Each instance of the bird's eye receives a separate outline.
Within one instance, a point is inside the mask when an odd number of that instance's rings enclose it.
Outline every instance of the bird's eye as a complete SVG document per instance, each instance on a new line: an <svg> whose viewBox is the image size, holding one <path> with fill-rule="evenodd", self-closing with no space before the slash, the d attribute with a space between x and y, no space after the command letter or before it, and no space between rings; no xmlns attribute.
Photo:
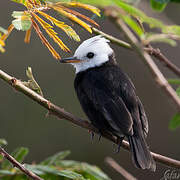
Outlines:
<svg viewBox="0 0 180 180"><path fill-rule="evenodd" d="M94 53L90 52L87 54L88 59L89 58L90 59L94 57Z"/></svg>

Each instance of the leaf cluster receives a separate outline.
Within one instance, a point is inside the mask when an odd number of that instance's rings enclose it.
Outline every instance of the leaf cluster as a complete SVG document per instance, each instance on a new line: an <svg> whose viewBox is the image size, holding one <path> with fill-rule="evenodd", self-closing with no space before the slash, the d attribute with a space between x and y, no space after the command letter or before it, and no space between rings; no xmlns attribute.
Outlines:
<svg viewBox="0 0 180 180"><path fill-rule="evenodd" d="M1 48L5 45L4 43L7 38L14 28L15 29L23 31L26 31L25 39L24 40L26 44L30 42L31 33L32 29L34 29L42 42L49 50L56 59L61 59L59 54L48 41L43 33L42 34L41 28L44 29L48 36L53 39L54 42L58 44L61 49L67 52L70 52L70 50L64 43L61 39L56 31L54 30L55 26L63 31L71 38L76 41L80 41L80 38L74 29L69 25L64 22L57 19L47 14L46 11L53 10L57 12L62 16L78 24L84 28L92 34L91 26L87 22L97 26L99 25L96 22L88 17L70 8L81 8L90 11L100 17L100 10L92 5L84 4L77 2L72 1L66 2L67 1L62 1L55 3L50 2L43 0L11 0L21 4L26 7L26 11L15 11L11 14L14 19L8 29L8 31L3 34L0 38L1 51L4 52Z"/></svg>
<svg viewBox="0 0 180 180"><path fill-rule="evenodd" d="M66 150L68 151L63 151L49 157L41 162L37 164L36 163L30 164L23 164L23 166L32 172L36 174L42 178L46 180L50 179L51 180L71 180L69 179L76 180L110 180L110 178L96 166L91 165L87 163L74 161L70 160L65 160L65 159L70 153L70 151ZM1 156L0 157L0 179L3 180L28 180L29 178L19 170L16 168L14 168L10 162L6 160ZM18 162L23 163L25 158L27 155L29 151L27 148L22 147L15 149L11 154ZM0 139L0 143L5 141Z"/></svg>

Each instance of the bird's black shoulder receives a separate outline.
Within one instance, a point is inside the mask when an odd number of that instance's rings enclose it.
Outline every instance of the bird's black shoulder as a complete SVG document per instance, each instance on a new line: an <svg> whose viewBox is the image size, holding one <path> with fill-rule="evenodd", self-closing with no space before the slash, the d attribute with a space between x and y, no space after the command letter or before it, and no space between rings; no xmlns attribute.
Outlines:
<svg viewBox="0 0 180 180"><path fill-rule="evenodd" d="M77 89L83 87L88 91L88 86L92 85L98 88L102 89L108 93L109 93L115 96L117 95L124 99L125 103L127 100L131 105L135 100L136 102L135 88L133 84L129 78L121 69L117 64L107 62L102 65L102 66L91 68L85 71L79 72L76 76L74 83L74 86L77 91Z"/></svg>

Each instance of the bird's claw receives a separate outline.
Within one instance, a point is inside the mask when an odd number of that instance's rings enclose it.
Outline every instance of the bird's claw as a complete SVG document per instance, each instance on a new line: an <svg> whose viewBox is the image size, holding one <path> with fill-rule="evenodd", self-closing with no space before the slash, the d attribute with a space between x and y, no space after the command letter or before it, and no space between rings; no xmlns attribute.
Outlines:
<svg viewBox="0 0 180 180"><path fill-rule="evenodd" d="M124 137L117 137L117 145L118 143L117 149L113 152L118 153L119 153L121 145L122 145L122 140L123 142Z"/></svg>
<svg viewBox="0 0 180 180"><path fill-rule="evenodd" d="M94 140L94 136L95 136L94 132L90 132L91 134L91 140L93 141Z"/></svg>

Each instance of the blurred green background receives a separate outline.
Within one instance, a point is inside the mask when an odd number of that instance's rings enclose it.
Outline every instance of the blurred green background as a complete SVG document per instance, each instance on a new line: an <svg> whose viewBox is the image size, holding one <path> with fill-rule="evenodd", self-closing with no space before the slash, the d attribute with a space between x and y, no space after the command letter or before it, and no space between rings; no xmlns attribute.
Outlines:
<svg viewBox="0 0 180 180"><path fill-rule="evenodd" d="M99 166L113 179L123 179L120 175L106 165L104 162L105 157L110 156L114 158L118 163L139 179L144 179L149 180L156 179L160 179L168 168L160 164L157 164L157 170L155 174L151 172L139 170L134 167L131 161L130 154L122 149L119 154L114 154L112 143L104 139L98 142L98 137L92 142L88 131L73 125L65 120L58 120L52 116L46 117L47 111L34 102L10 87L2 81L0 81L0 137L5 138L9 143L7 150L10 152L17 147L24 146L30 148L30 153L26 161L30 162L34 161L38 162L55 153L62 150L71 150L72 154L69 157L69 159L88 162ZM78 101L73 87L74 73L74 69L69 65L61 64L53 58L48 50L40 41L38 36L33 32L30 44L26 45L23 41L25 33L14 30L7 41L6 50L6 54L0 54L0 65L2 70L19 79L26 80L25 70L28 66L32 67L34 75L42 89L45 97L54 103L77 116L84 118L86 117L82 110ZM180 158L180 148L179 141L180 131L179 129L174 132L168 131L168 123L176 111L173 103L165 96L163 91L157 87L148 70L143 63L135 53L129 51L111 44L112 47L115 51L117 60L121 67L130 77L136 86L137 92L145 107L149 121L150 131L147 140L151 150L160 154L169 156L176 159ZM152 16L159 17L164 21L171 24L179 24L179 15L180 5L172 4L167 7L164 13L160 15L152 12L148 4L144 0L139 7ZM15 10L22 10L23 7L8 0L0 0L0 25L6 29L12 20L11 13ZM179 47L173 48L167 45L160 44L156 46L160 48L164 54L180 67L180 60ZM104 17L95 20L100 23L102 31L123 39L121 32L109 21ZM62 31L58 31L60 36L72 51L70 55L58 49L62 57L68 57L73 54L74 50L78 47L79 43L75 42L67 37ZM80 35L82 41L92 36L92 35L75 25L74 28ZM166 76L170 78L175 77L172 73L167 70L163 65L156 61L160 68Z"/></svg>

